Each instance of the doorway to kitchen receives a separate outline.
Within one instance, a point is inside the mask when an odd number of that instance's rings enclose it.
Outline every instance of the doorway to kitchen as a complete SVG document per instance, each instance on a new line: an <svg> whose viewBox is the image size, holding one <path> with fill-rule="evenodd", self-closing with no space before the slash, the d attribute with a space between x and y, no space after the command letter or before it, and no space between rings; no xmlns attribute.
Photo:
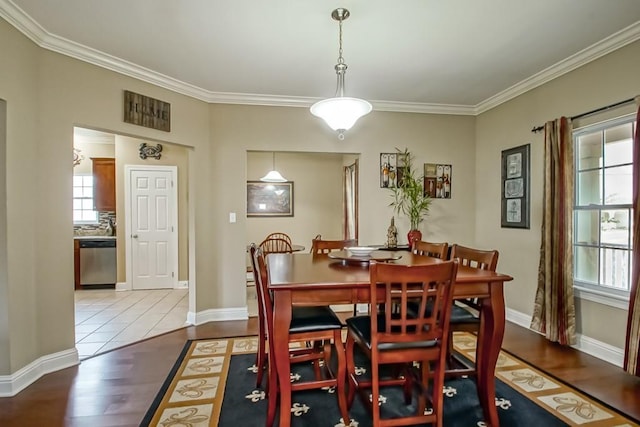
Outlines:
<svg viewBox="0 0 640 427"><path fill-rule="evenodd" d="M83 204L87 211L85 224L74 224L75 240L80 240L78 234L109 234L109 218L112 224L117 253L117 280L115 285L108 289L103 286L81 286L75 292L75 321L76 347L81 358L87 357L182 327L187 326L190 307L195 307L194 288L189 286L189 262L188 227L189 210L193 208L187 197L188 173L191 151L189 147L163 142L162 159L141 159L139 147L143 143L158 142L86 128L74 128L74 182L79 174L94 179L93 158L110 158L113 165L112 171L115 190L115 200L107 215L101 211L92 216L93 200ZM131 235L131 213L125 206L129 198L126 165L130 165L147 174L144 179L151 179L149 194L137 198L138 216L145 212L145 203L152 201L154 213L160 223L154 228L171 230L174 237L172 249L167 247L171 239L155 238L156 245L166 249L164 253L155 250L156 270L169 272L163 276L172 276L170 288L160 281L161 274L156 275L160 284L147 284L148 290L135 290L129 277L134 266L129 265L131 250L126 248L126 241ZM96 187L91 184L85 189L91 197ZM136 177L139 185L142 180L142 173Z"/></svg>

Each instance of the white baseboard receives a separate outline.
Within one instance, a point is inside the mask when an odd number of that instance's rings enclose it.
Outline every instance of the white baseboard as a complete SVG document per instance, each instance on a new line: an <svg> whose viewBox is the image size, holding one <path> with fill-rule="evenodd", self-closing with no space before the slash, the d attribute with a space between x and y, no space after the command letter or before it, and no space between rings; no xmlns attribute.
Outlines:
<svg viewBox="0 0 640 427"><path fill-rule="evenodd" d="M624 349L619 348L583 335L577 333L577 339L578 343L572 347L580 351L622 368L624 361Z"/></svg>
<svg viewBox="0 0 640 427"><path fill-rule="evenodd" d="M619 367L623 367L624 357L624 349L619 348L581 334L576 334L577 344L571 347L575 349L612 364ZM506 320L525 328L530 329L531 316L511 309L506 309Z"/></svg>
<svg viewBox="0 0 640 427"><path fill-rule="evenodd" d="M10 397L14 396L44 375L53 372L79 364L79 360L78 353L75 347L74 348L41 357L10 375L0 375L0 397Z"/></svg>
<svg viewBox="0 0 640 427"><path fill-rule="evenodd" d="M195 313L190 311L187 315L187 321L194 325L198 325L209 322L240 320L247 320L249 316L247 305L243 307L230 308L210 309Z"/></svg>
<svg viewBox="0 0 640 427"><path fill-rule="evenodd" d="M189 286L188 281L178 281L177 285L175 289L188 289Z"/></svg>
<svg viewBox="0 0 640 427"><path fill-rule="evenodd" d="M115 290L118 291L128 291L132 290L132 289L130 284L126 282L117 282L116 285Z"/></svg>

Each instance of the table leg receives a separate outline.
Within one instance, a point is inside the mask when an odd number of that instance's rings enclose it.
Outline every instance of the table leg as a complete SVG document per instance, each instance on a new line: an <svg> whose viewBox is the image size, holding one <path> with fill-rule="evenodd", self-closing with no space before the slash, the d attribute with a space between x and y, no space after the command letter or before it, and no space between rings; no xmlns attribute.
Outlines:
<svg viewBox="0 0 640 427"><path fill-rule="evenodd" d="M278 290L273 293L274 297L273 336L274 346L268 350L273 352L275 361L280 392L280 408L279 427L289 427L291 422L291 393L290 370L289 345L289 330L291 319L291 295L290 291L284 290ZM276 396L269 396L270 400Z"/></svg>
<svg viewBox="0 0 640 427"><path fill-rule="evenodd" d="M476 363L478 394L487 426L498 427L499 423L497 408L495 404L495 369L502 343L505 326L505 310L503 290L503 283L490 283L490 297L482 300L482 312Z"/></svg>

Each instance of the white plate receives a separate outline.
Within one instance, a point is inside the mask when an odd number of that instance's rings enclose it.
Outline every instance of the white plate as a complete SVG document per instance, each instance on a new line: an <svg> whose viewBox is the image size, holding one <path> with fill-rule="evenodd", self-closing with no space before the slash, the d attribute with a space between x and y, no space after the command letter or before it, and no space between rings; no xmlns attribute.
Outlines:
<svg viewBox="0 0 640 427"><path fill-rule="evenodd" d="M370 247L347 247L345 249L355 256L365 257L370 255L370 253L376 250L376 248Z"/></svg>

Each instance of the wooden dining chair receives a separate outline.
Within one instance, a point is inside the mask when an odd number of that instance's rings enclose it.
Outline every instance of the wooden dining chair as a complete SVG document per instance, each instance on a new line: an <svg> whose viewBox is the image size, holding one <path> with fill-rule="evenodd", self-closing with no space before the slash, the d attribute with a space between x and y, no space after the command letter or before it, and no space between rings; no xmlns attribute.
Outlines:
<svg viewBox="0 0 640 427"><path fill-rule="evenodd" d="M348 423L349 417L346 399L346 365L344 349L341 333L342 327L340 320L329 307L299 307L293 306L289 332L289 343L305 343L299 348L289 350L290 364L313 361L318 367L323 360L324 370L324 377L318 377L320 371L316 371L316 377L312 380L294 382L291 386L291 392L327 387L335 387L340 413L344 420ZM266 328L265 332L269 348L274 348L273 337L273 301L269 288L269 276L263 251L253 245L250 250L255 267L256 275L256 286L258 290L259 302L262 306L263 323ZM268 360L262 360L258 362L258 369L265 366L265 361L268 368L268 397L267 426L271 426L275 419L278 396L280 390L275 369L276 363L272 351L266 352ZM337 363L337 372L333 373L330 364L332 351L331 346L332 340L335 347L335 352ZM323 345L306 345L306 343L323 343Z"/></svg>
<svg viewBox="0 0 640 427"><path fill-rule="evenodd" d="M268 235L264 240L270 239L272 238L283 239L287 241L290 245L292 245L292 241L289 235L283 232L273 232Z"/></svg>
<svg viewBox="0 0 640 427"><path fill-rule="evenodd" d="M317 234L312 240L311 250L310 253L316 255L328 254L333 251L343 250L348 247L357 246L357 239L333 240L323 240L320 234ZM357 315L357 309L358 305L354 303L353 308L353 316Z"/></svg>
<svg viewBox="0 0 640 427"><path fill-rule="evenodd" d="M324 240L319 233L315 238L312 239L311 252L313 254L324 254L328 253L332 251L341 250L345 249L347 247L357 246L357 239L333 240Z"/></svg>
<svg viewBox="0 0 640 427"><path fill-rule="evenodd" d="M349 388L348 404L350 408L357 392L363 405L372 412L373 426L393 426L423 424L429 423L441 427L443 418L443 388L450 313L452 302L452 290L457 270L457 261L448 261L443 263L424 265L403 265L372 262L370 266L370 315L347 319L348 336L346 345ZM383 417L381 412L387 412L380 400L380 386L402 386L406 405L412 402L411 393L415 385L420 389L414 414L407 408L394 407L394 418ZM371 361L370 379L356 373L355 346ZM381 365L404 365L404 375L400 377L381 378ZM414 302L425 312L428 304L436 308L427 316L411 316L407 306L408 302ZM413 367L414 362L418 362L417 369ZM399 413L404 408L409 413Z"/></svg>
<svg viewBox="0 0 640 427"><path fill-rule="evenodd" d="M435 243L419 240L414 240L412 243L412 251L414 254L433 257L445 260L447 259L448 247L449 249L448 243Z"/></svg>
<svg viewBox="0 0 640 427"><path fill-rule="evenodd" d="M450 330L451 336L449 340L449 346L447 355L449 367L447 372L447 376L476 375L476 371L475 366L469 367L468 363L454 357L453 346L453 332L471 332L477 335L480 330L480 318L481 308L478 299L474 298L472 299L466 299L456 300L452 306L450 325ZM454 244L451 249L450 259L458 261L460 265L464 265L480 269L492 271L496 271L499 254L497 250L481 250Z"/></svg>
<svg viewBox="0 0 640 427"><path fill-rule="evenodd" d="M285 239L272 237L273 238L268 238L262 241L259 246L263 251L265 255L271 253L292 253L293 249L291 243Z"/></svg>

